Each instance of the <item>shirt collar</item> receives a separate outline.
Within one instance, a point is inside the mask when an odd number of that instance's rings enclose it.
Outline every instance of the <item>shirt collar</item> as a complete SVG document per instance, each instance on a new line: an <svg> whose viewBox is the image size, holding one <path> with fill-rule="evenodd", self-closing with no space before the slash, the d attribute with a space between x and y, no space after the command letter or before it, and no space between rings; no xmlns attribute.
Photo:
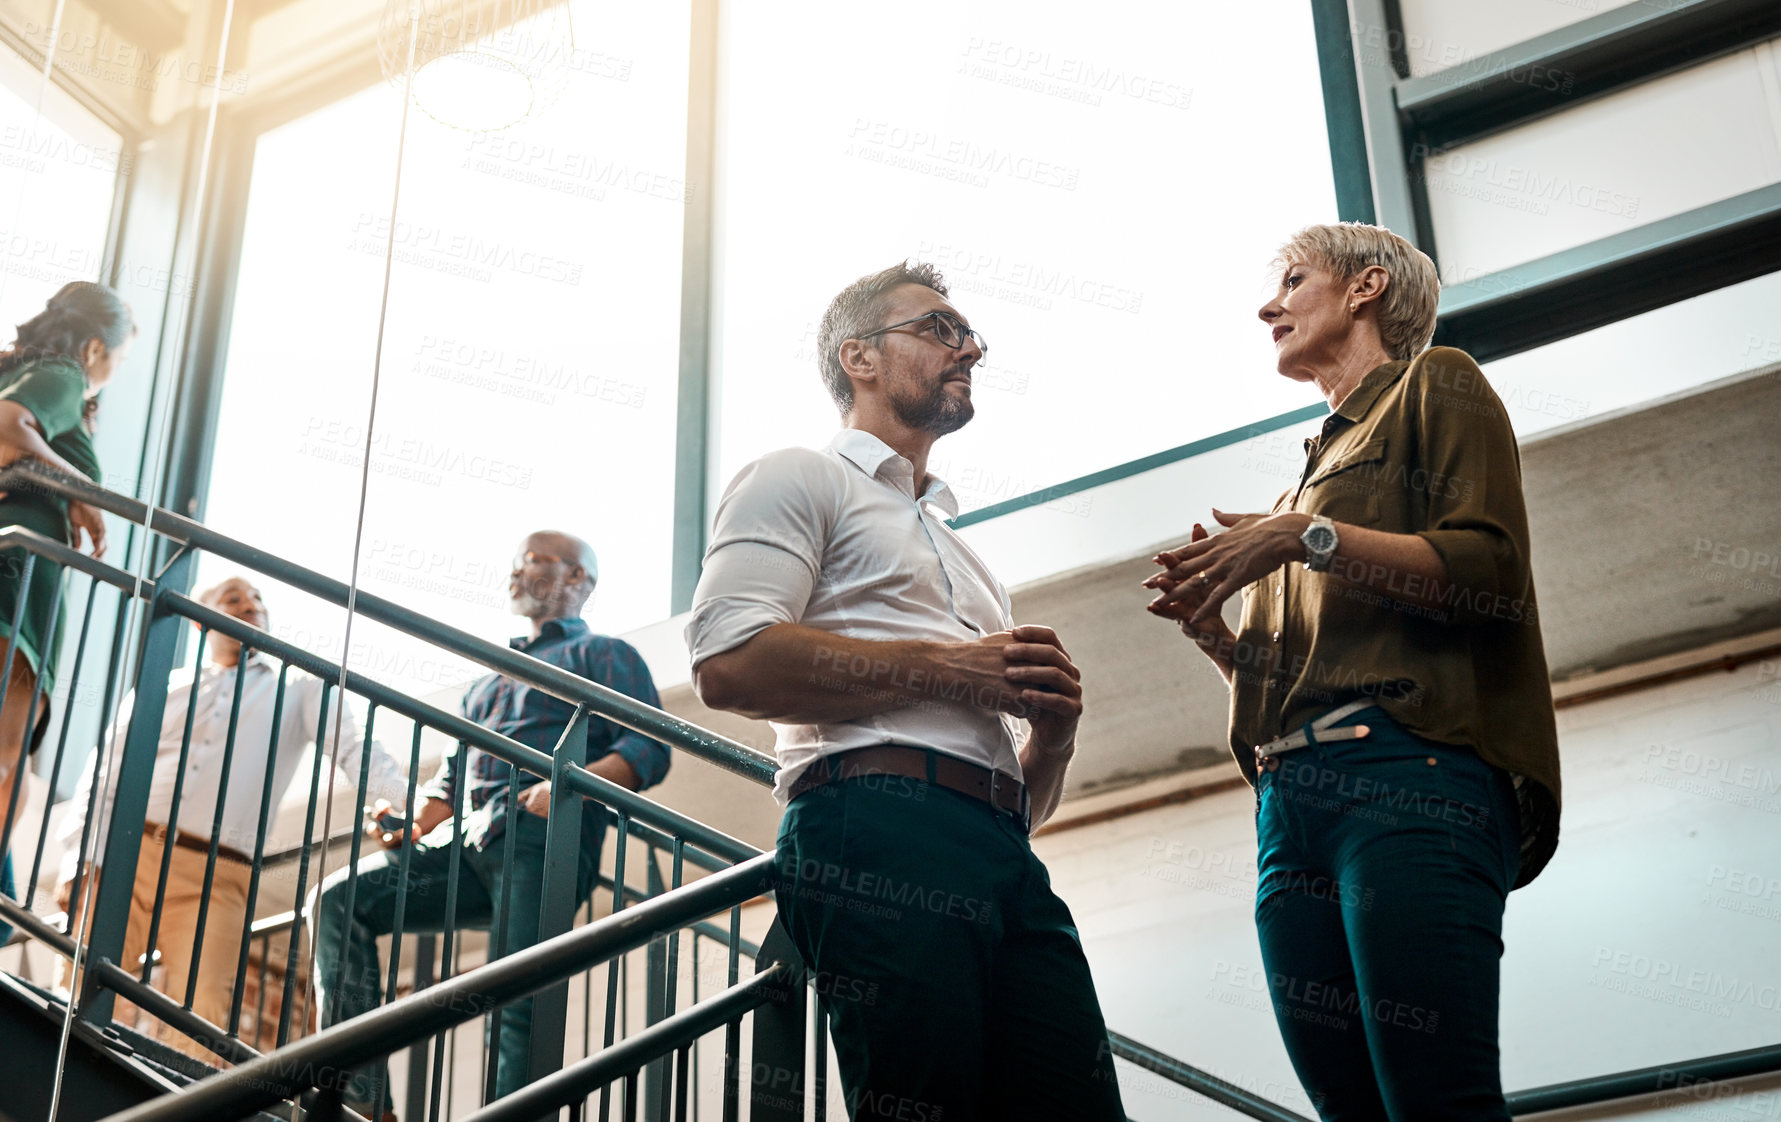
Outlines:
<svg viewBox="0 0 1781 1122"><path fill-rule="evenodd" d="M837 433L828 447L874 478L882 476L913 497L913 465L878 437L863 430L847 428ZM959 509L957 497L948 484L930 471L928 487L920 498L920 502L933 502L950 518L957 516Z"/></svg>
<svg viewBox="0 0 1781 1122"><path fill-rule="evenodd" d="M1399 379L1410 364L1402 360L1393 360L1379 366L1368 372L1334 412L1349 422L1359 422L1367 413L1382 393Z"/></svg>
<svg viewBox="0 0 1781 1122"><path fill-rule="evenodd" d="M578 617L561 617L556 619L548 620L541 625L538 640L578 636L588 633L589 627L585 619ZM514 637L510 641L510 647L523 650L535 641L530 635Z"/></svg>

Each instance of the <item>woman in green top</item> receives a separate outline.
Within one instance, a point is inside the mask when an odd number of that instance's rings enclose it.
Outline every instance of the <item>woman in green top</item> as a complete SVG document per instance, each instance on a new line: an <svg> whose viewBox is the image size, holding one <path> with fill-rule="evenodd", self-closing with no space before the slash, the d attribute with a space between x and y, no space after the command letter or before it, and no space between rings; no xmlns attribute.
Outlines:
<svg viewBox="0 0 1781 1122"><path fill-rule="evenodd" d="M13 346L0 353L0 467L30 457L65 472L100 481L100 469L92 441L91 418L95 396L122 364L136 330L129 309L113 289L89 281L66 284L39 314L20 326ZM34 749L48 721L48 706L39 702L35 729L24 728L39 683L45 696L52 690L61 641L60 566L37 557L28 587L23 586L25 551L11 548L0 553L0 664L11 663L0 714L0 820L8 813L28 743ZM103 556L106 535L100 512L87 504L65 500L42 491L21 488L0 495L0 527L17 525L79 548L89 539L94 557ZM0 858L0 891L15 898L10 851ZM15 636L13 622L21 596L25 604ZM0 922L0 944L11 931Z"/></svg>

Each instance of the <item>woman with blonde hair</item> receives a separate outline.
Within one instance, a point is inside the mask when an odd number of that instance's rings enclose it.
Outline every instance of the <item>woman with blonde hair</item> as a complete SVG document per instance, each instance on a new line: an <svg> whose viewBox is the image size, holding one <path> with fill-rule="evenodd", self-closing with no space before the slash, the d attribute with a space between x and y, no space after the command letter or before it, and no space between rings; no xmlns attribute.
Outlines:
<svg viewBox="0 0 1781 1122"><path fill-rule="evenodd" d="M1506 411L1475 362L1461 350L1429 347L1440 288L1432 261L1400 237L1378 226L1343 224L1302 229L1278 253L1279 288L1258 313L1274 337L1279 375L1316 385L1333 411L1307 445L1304 472L1268 513L1212 513L1225 531L1212 536L1196 524L1190 542L1158 555L1151 612L1176 621L1231 686L1231 749L1257 793L1257 929L1278 1024L1298 1076L1324 1119L1506 1120L1497 1037L1502 920L1508 892L1534 879L1553 853L1558 835L1559 765L1550 687L1535 605L1517 446ZM1244 602L1235 632L1222 621L1221 605L1239 592Z"/></svg>
<svg viewBox="0 0 1781 1122"><path fill-rule="evenodd" d="M66 473L99 481L101 472L91 436L94 398L122 364L136 330L128 307L113 289L93 282L71 282L58 291L43 311L19 326L14 344L0 354L0 467L31 457ZM48 706L43 700L52 690L63 630L63 613L59 610L60 566L38 556L26 584L24 549L0 550L0 686L0 824L9 828L16 817L17 786L28 749L34 750L49 720ZM85 503L64 500L38 488L15 487L0 497L0 526L17 525L79 548L85 535L96 558L104 554L106 534L100 512ZM0 857L0 892L16 899L10 850ZM11 927L0 921L0 945L10 938ZM33 710L37 719L25 728ZM11 841L0 837L0 849Z"/></svg>

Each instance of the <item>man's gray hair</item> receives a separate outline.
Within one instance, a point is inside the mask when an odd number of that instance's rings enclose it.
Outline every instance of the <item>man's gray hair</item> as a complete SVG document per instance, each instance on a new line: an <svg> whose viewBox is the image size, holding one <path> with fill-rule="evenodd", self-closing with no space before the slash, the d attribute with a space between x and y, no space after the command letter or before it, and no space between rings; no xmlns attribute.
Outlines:
<svg viewBox="0 0 1781 1122"><path fill-rule="evenodd" d="M823 379L843 418L851 413L854 397L851 381L841 363L839 349L842 343L880 327L887 295L900 286L913 283L926 286L942 296L948 295L947 285L938 270L930 263L905 261L861 278L847 286L834 298L823 317L819 332L819 368Z"/></svg>
<svg viewBox="0 0 1781 1122"><path fill-rule="evenodd" d="M1295 262L1324 266L1344 281L1354 279L1368 266L1381 266L1391 278L1378 303L1378 323L1382 343L1392 359L1411 360L1429 345L1435 329L1440 283L1433 261L1404 238L1383 227L1359 223L1307 226L1292 237L1276 254L1276 267Z"/></svg>

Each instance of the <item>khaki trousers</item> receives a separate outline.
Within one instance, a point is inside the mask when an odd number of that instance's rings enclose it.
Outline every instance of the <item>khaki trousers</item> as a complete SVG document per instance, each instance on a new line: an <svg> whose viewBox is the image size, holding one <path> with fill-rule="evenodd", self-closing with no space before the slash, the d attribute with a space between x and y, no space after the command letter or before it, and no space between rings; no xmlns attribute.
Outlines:
<svg viewBox="0 0 1781 1122"><path fill-rule="evenodd" d="M247 895L251 867L219 856L214 871L192 1004L193 1013L227 1030L243 930L247 923ZM161 955L162 976L156 987L183 1005L190 977L207 854L173 845L157 939ZM163 854L163 842L145 837L140 850L123 953L123 968L138 976L145 955ZM146 1034L216 1066L224 1062L212 1052L159 1021L147 1017ZM119 1020L128 1003L119 998Z"/></svg>

